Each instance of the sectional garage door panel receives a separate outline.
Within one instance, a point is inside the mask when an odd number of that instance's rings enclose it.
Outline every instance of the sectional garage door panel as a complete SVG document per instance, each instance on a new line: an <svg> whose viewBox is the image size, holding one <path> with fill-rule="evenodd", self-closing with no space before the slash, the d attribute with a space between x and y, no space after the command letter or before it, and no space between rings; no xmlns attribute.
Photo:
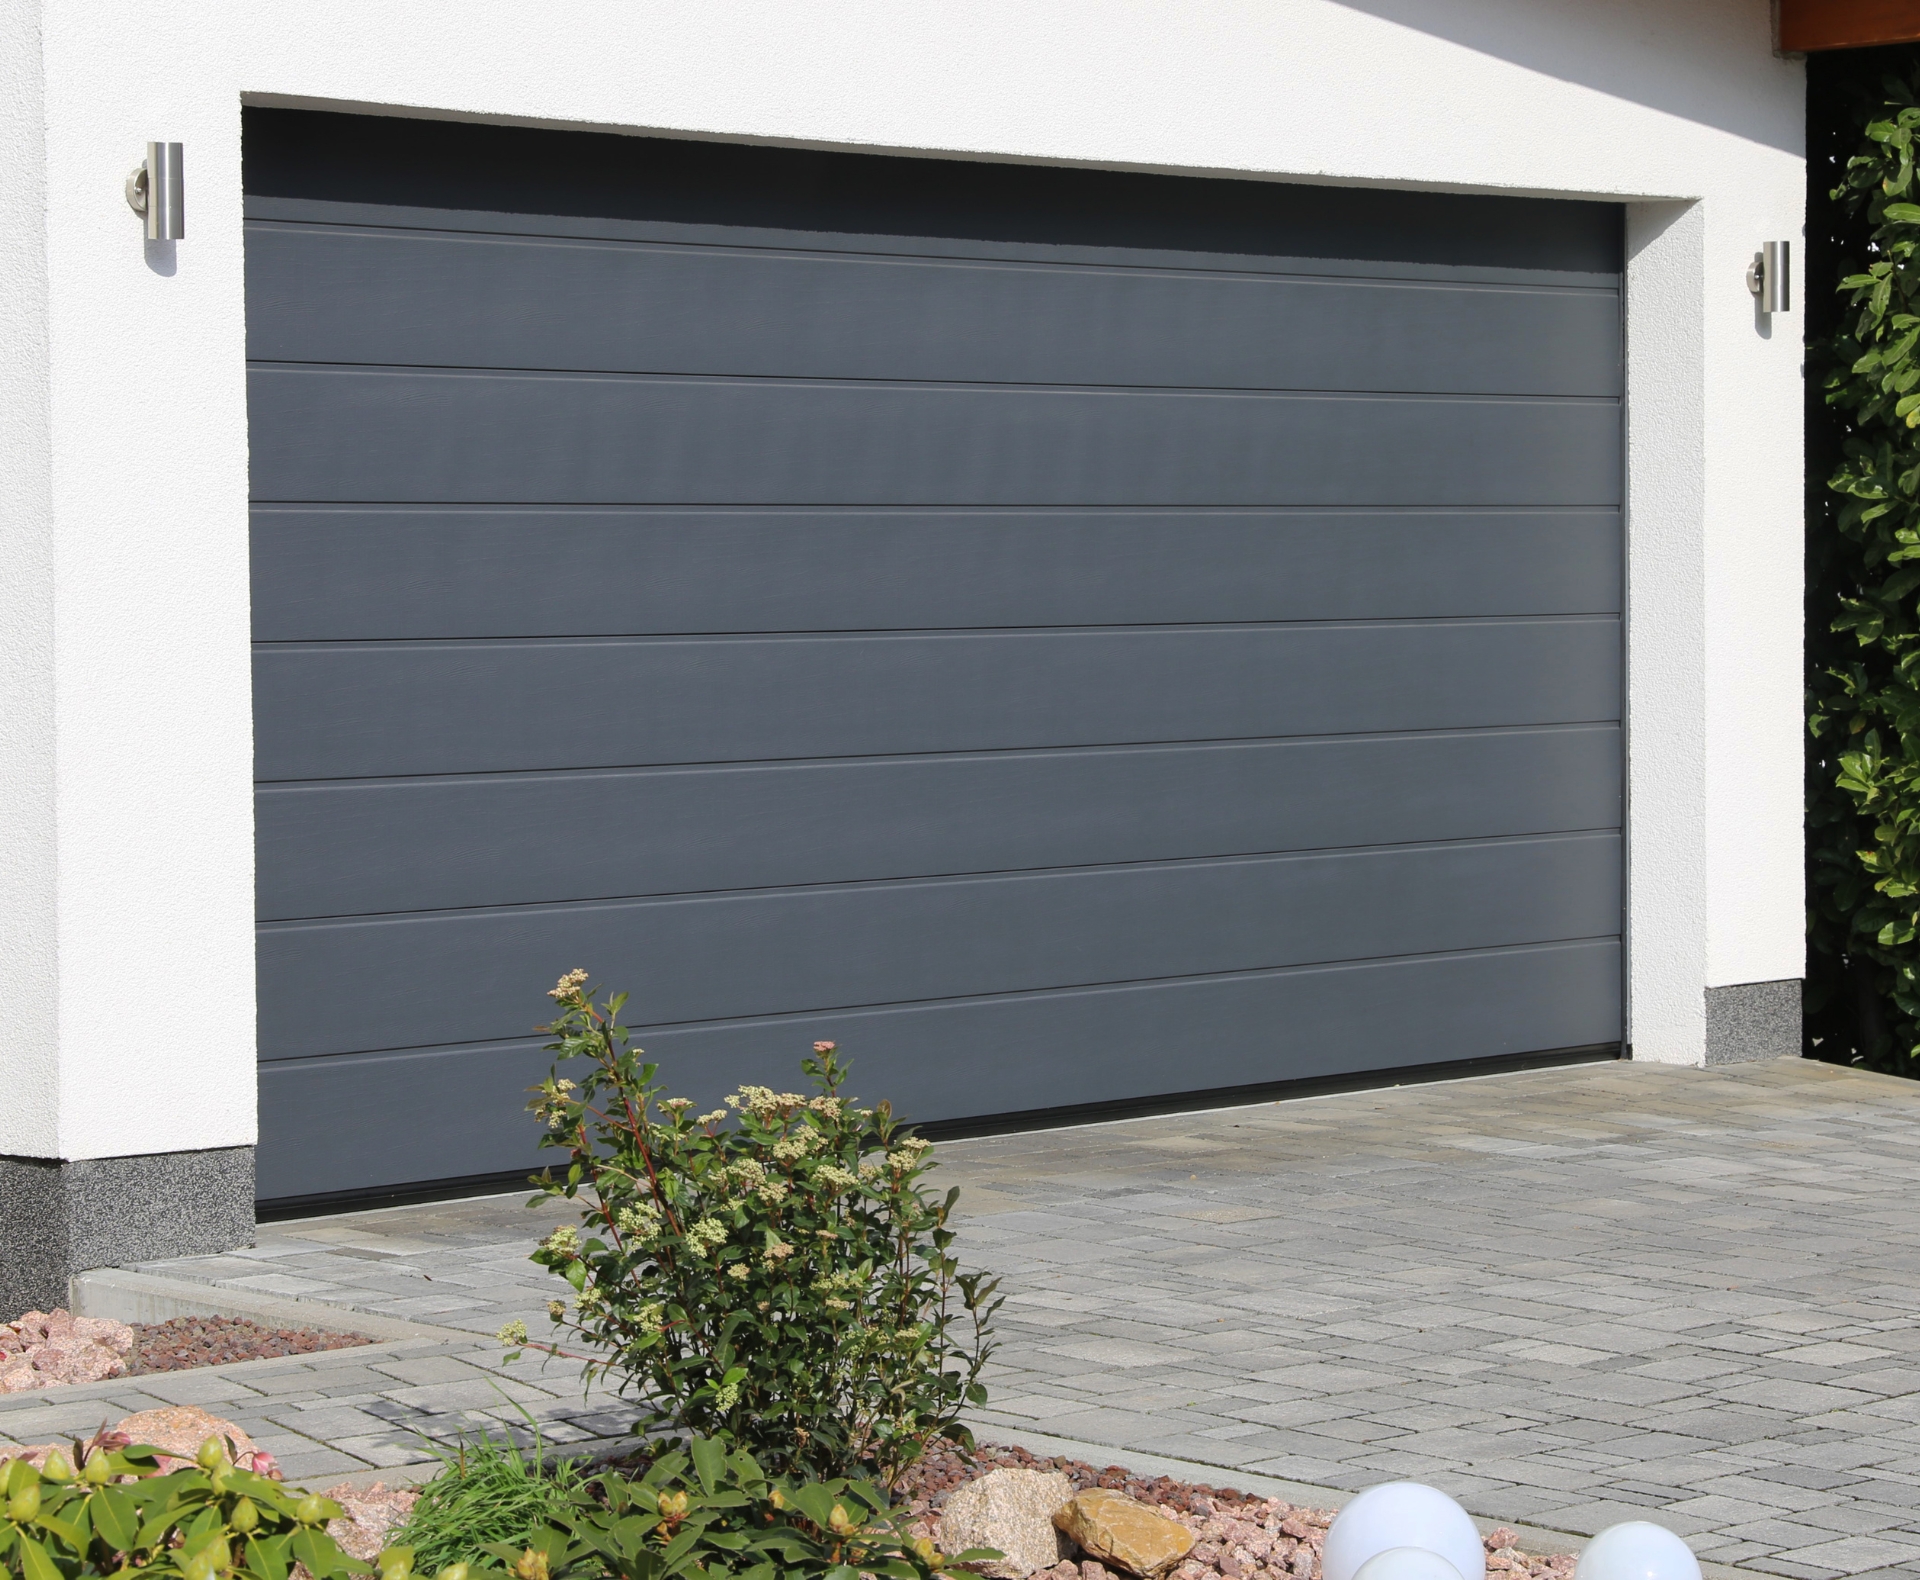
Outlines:
<svg viewBox="0 0 1920 1580"><path fill-rule="evenodd" d="M863 1094L938 1119L1614 1042L1620 1037L1620 213L1600 205L1297 188L248 110L246 128L263 1196L296 1197L511 1169L533 1160L520 1094L541 1068L526 1038L552 976L577 963L634 992L633 1015L674 1084L706 1100L745 1080L790 1086L798 1053L819 1036L848 1045Z"/></svg>
<svg viewBox="0 0 1920 1580"><path fill-rule="evenodd" d="M638 1038L650 1057L685 1075L683 1090L704 1106L741 1082L791 1086L794 1049L827 1037L853 1052L854 1086L872 1093L902 1068L882 1050L912 1049L919 1101L930 1112L954 1113L1014 1102L1060 1108L1087 1101L1089 1091L1208 1089L1231 1085L1246 1071L1240 1048L1249 1035L1271 1042L1280 1027L1289 1041L1315 1051L1315 1073L1334 1075L1397 1067L1413 1052L1432 1063L1527 1052L1539 1037L1560 1048L1597 1044L1618 1037L1620 953L1616 939L1441 957L1361 963L683 1027L642 1027ZM527 1086L545 1067L539 1039L269 1062L262 1067L261 1156L275 1159L274 1185L283 1196L340 1188L338 1164L312 1149L311 1135L354 1135L370 1156L404 1158L418 1179L457 1178L478 1151L503 1169L540 1167L553 1157L537 1150L539 1130L520 1109ZM1032 1048L1074 1046L1085 1038L1101 1048L1100 1085L1089 1088L1085 1065L1062 1059L1035 1061Z"/></svg>
<svg viewBox="0 0 1920 1580"><path fill-rule="evenodd" d="M1616 509L1340 512L1227 510L1002 511L566 509L261 505L254 513L253 622L263 642L374 640L405 630L413 639L1016 627L1588 614L1620 608L1620 524ZM577 585L554 566L590 565L620 599L583 604Z"/></svg>
<svg viewBox="0 0 1920 1580"><path fill-rule="evenodd" d="M284 367L255 367L249 380L252 491L261 500L900 505L1586 505L1618 502L1621 458L1618 404L1611 400L1418 396L741 379L670 376Z"/></svg>
<svg viewBox="0 0 1920 1580"><path fill-rule="evenodd" d="M1595 721L1617 710L1619 622L1613 615L1523 620L1118 628L1076 630L384 644L284 644L260 653L255 665L257 771L262 779L515 771L545 768L935 752Z"/></svg>
<svg viewBox="0 0 1920 1580"><path fill-rule="evenodd" d="M250 235L250 312L266 327L251 349L262 360L789 377L1048 384L1590 396L1619 393L1618 299L1606 288L1290 277L1225 269L1120 268L856 254L337 229L316 237L308 227L256 225ZM578 312L579 302L620 302L620 315L595 318Z"/></svg>
<svg viewBox="0 0 1920 1580"><path fill-rule="evenodd" d="M1342 736L1279 741L871 758L571 773L409 777L263 786L257 802L260 918L265 921L679 893L1204 857L1276 850L1465 839L1617 826L1620 815L1620 732L1615 724L1537 730Z"/></svg>
<svg viewBox="0 0 1920 1580"><path fill-rule="evenodd" d="M484 1036L526 1002L525 985L493 964L557 950L567 958L630 960L627 980L652 1019L681 1022L1171 977L1377 956L1441 952L1603 935L1620 912L1618 836L1595 833L1197 862L1154 863L591 903L269 925L259 935L263 1039L292 1056ZM330 988L343 980L356 984L350 1001Z"/></svg>

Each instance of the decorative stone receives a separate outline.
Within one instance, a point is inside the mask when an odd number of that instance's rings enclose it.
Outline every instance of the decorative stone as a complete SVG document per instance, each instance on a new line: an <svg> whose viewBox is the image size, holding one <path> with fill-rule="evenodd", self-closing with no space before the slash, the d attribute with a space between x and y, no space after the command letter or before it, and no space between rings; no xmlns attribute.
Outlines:
<svg viewBox="0 0 1920 1580"><path fill-rule="evenodd" d="M1094 1487L1078 1494L1054 1515L1054 1525L1096 1561L1117 1567L1145 1580L1156 1580L1180 1563L1194 1545L1195 1534L1182 1524L1121 1493Z"/></svg>
<svg viewBox="0 0 1920 1580"><path fill-rule="evenodd" d="M95 1382L123 1375L134 1335L130 1326L106 1319L77 1317L62 1308L50 1312L30 1311L13 1323L0 1325L0 1393L25 1391L58 1384Z"/></svg>
<svg viewBox="0 0 1920 1580"><path fill-rule="evenodd" d="M1040 1570L1050 1569L1072 1554L1071 1542L1055 1527L1054 1514L1073 1497L1072 1484L1064 1473L1002 1467L951 1492L941 1512L939 1548L945 1553L957 1553L973 1548L992 1548L1006 1555L1002 1561L980 1563L979 1570L997 1580L1023 1580Z"/></svg>
<svg viewBox="0 0 1920 1580"><path fill-rule="evenodd" d="M195 1406L172 1406L137 1413L120 1420L113 1429L131 1444L150 1446L160 1451L160 1468L164 1472L194 1461L200 1446L210 1435L229 1445L236 1466L272 1475L271 1460L241 1427Z"/></svg>
<svg viewBox="0 0 1920 1580"><path fill-rule="evenodd" d="M394 1529L405 1522L419 1496L418 1488L390 1488L380 1481L360 1490L345 1482L322 1493L343 1507L344 1515L327 1523L327 1531L348 1555L367 1563L375 1562Z"/></svg>
<svg viewBox="0 0 1920 1580"><path fill-rule="evenodd" d="M80 1445L82 1458L96 1446L111 1451L141 1443L159 1450L158 1467L163 1474L195 1460L199 1447L209 1435L233 1444L234 1464L278 1482L283 1476L270 1452L258 1448L240 1426L196 1407L179 1405L128 1415L111 1428L103 1427ZM56 1446L69 1460L75 1456L72 1442L61 1444L39 1444L0 1448L0 1467L10 1458L24 1458L38 1469Z"/></svg>

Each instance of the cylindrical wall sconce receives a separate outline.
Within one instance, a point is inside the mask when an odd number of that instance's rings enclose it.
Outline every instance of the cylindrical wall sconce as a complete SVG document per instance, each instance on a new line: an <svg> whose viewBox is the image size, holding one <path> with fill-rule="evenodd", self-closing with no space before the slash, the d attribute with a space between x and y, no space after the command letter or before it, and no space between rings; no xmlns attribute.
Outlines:
<svg viewBox="0 0 1920 1580"><path fill-rule="evenodd" d="M126 197L131 208L144 217L147 240L182 240L184 233L183 144L176 142L148 142L146 161L130 175L126 184Z"/></svg>
<svg viewBox="0 0 1920 1580"><path fill-rule="evenodd" d="M1791 306L1790 285L1790 243L1786 241L1771 241L1764 244L1762 251L1756 254L1747 272L1747 281L1750 291L1759 299L1760 311L1768 314L1788 312Z"/></svg>

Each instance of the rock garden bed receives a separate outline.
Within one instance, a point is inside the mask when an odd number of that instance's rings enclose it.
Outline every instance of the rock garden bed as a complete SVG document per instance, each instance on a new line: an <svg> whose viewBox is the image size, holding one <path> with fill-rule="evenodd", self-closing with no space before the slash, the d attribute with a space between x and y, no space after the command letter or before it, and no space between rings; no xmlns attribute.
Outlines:
<svg viewBox="0 0 1920 1580"><path fill-rule="evenodd" d="M62 1308L49 1313L29 1312L13 1323L0 1325L0 1394L64 1385L365 1345L371 1341L359 1335L306 1329L269 1328L244 1318L190 1315L158 1323L128 1324L101 1318L77 1317Z"/></svg>
<svg viewBox="0 0 1920 1580"><path fill-rule="evenodd" d="M1099 1467L1075 1459L1041 1457L1019 1447L981 1444L971 1465L954 1451L938 1450L909 1472L899 1491L912 1532L945 1547L941 1515L955 1493L1002 1469L1062 1474L1075 1493L1097 1487L1117 1491L1185 1527L1194 1541L1184 1560L1162 1574L1173 1580L1320 1580L1322 1547L1336 1510L1301 1506L1224 1487L1133 1474L1118 1466ZM405 1521L419 1495L417 1489L376 1484L363 1490L344 1485L326 1491L346 1512L328 1528L343 1549L371 1561ZM1485 1537L1488 1575L1514 1580L1568 1580L1577 1560L1571 1555L1538 1555L1519 1551L1515 1532L1501 1527ZM978 1566L989 1576L1033 1575L1038 1580L1128 1580L1130 1570L1086 1557L1060 1557L1056 1546L1050 1563L1030 1570L1021 1563ZM1007 1543L1017 1540L1004 1529L994 1533Z"/></svg>
<svg viewBox="0 0 1920 1580"><path fill-rule="evenodd" d="M1100 1467L1073 1459L1040 1457L1021 1447L981 1444L971 1463L954 1450L938 1448L909 1471L898 1489L901 1516L913 1533L949 1550L980 1544L1007 1552L1010 1562L972 1566L992 1580L1123 1580L1144 1575L1154 1580L1319 1580L1324 1541L1336 1510L1295 1505L1222 1486L1137 1475L1117 1466ZM1171 1540L1186 1553L1171 1565L1142 1550L1133 1565L1089 1556L1055 1528L1053 1503L1093 1489L1105 1489L1181 1529ZM195 1407L175 1407L127 1416L96 1441L150 1443L167 1452L162 1467L184 1462L209 1435L228 1442L238 1465L278 1478L271 1458L242 1429ZM363 1561L373 1561L404 1526L420 1495L418 1488L378 1484L363 1489L346 1483L324 1491L343 1511L326 1529L347 1553ZM1488 1575L1510 1580L1568 1580L1575 1558L1517 1551L1515 1533L1502 1527L1485 1537ZM42 1464L51 1445L0 1451L0 1463L15 1455ZM629 1458L619 1464L624 1473L639 1474L646 1461Z"/></svg>
<svg viewBox="0 0 1920 1580"><path fill-rule="evenodd" d="M1014 1564L982 1566L990 1576L1044 1575L1051 1580L1114 1580L1148 1566L1130 1569L1066 1551L1073 1543L1046 1527L1053 1522L1046 1493L1031 1502L1040 1519L1028 1519L1024 1543L1015 1528L1021 1521L1006 1511L1021 1502L1017 1492L983 1521L985 1497L974 1494L975 1509L960 1523L945 1518L957 1495L1000 1469L1061 1476L1073 1494L1101 1487L1121 1494L1187 1530L1193 1540L1183 1559L1159 1572L1176 1580L1320 1580L1322 1547L1336 1510L1295 1505L1226 1487L1136 1475L1119 1466L1098 1467L1079 1460L1040 1457L1022 1448L982 1444L970 1465L957 1452L938 1448L910 1471L900 1487L915 1532L950 1550L979 1542L1009 1553L1038 1541L1044 1549L1023 1553ZM1566 1580L1574 1571L1575 1557L1520 1552L1514 1531L1500 1527L1485 1537L1488 1574L1527 1580Z"/></svg>

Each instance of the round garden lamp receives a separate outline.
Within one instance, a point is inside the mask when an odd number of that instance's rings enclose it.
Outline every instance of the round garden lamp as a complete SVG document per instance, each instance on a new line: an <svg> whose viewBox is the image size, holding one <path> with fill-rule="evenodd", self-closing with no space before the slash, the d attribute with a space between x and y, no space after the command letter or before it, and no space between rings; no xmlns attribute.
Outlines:
<svg viewBox="0 0 1920 1580"><path fill-rule="evenodd" d="M1439 1554L1417 1547L1396 1547L1378 1554L1364 1563L1356 1574L1355 1580L1461 1580L1458 1569Z"/></svg>
<svg viewBox="0 0 1920 1580"><path fill-rule="evenodd" d="M1367 1580L1448 1580L1449 1572L1464 1580L1485 1580L1485 1550L1479 1531L1461 1506L1436 1488L1405 1481L1377 1485L1362 1492L1342 1509L1329 1530L1322 1560L1322 1580L1359 1580L1364 1567ZM1371 1562L1408 1549L1443 1561L1443 1569L1427 1570L1392 1568L1375 1573ZM1395 1559L1396 1563L1412 1563L1414 1559Z"/></svg>
<svg viewBox="0 0 1920 1580"><path fill-rule="evenodd" d="M1575 1580L1702 1580L1698 1561L1682 1538L1660 1526L1643 1520L1617 1524L1602 1531L1586 1547L1575 1571Z"/></svg>

